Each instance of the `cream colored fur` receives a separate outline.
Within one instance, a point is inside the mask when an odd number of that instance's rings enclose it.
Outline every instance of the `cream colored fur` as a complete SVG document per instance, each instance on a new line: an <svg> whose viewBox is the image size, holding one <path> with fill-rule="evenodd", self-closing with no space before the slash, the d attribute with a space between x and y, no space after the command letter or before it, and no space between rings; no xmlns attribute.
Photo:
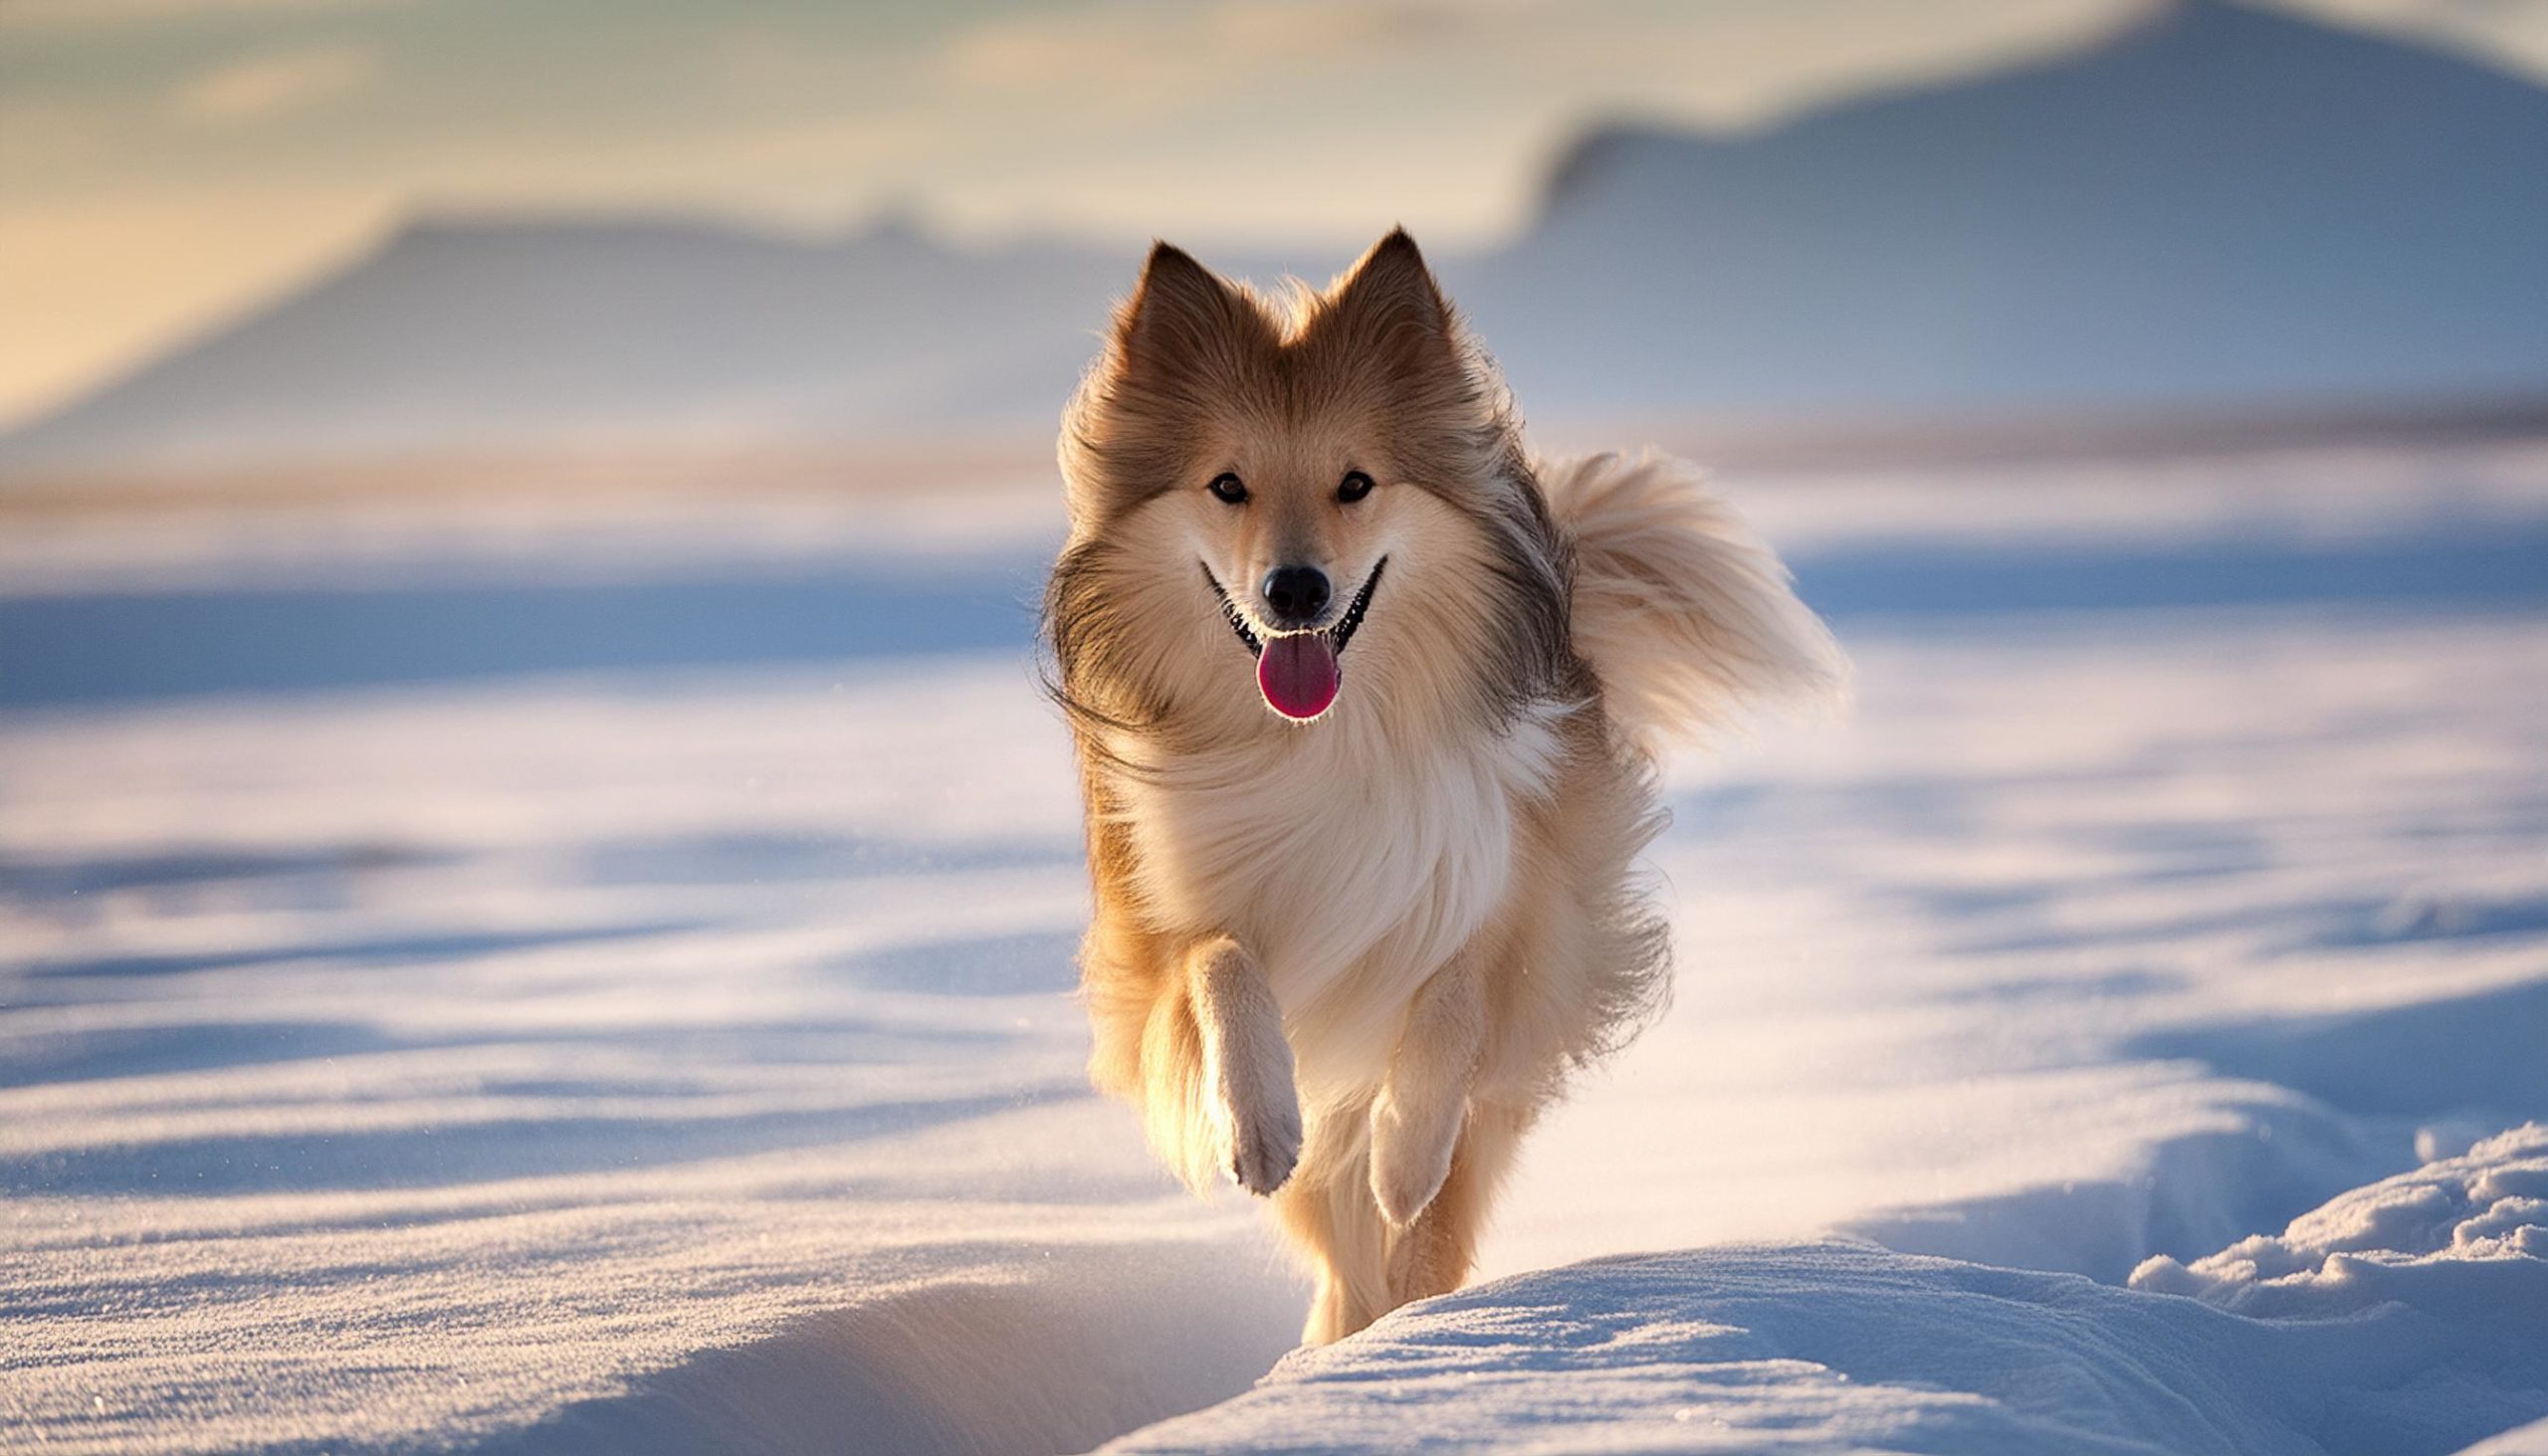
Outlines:
<svg viewBox="0 0 2548 1456"><path fill-rule="evenodd" d="M1676 738L1704 734L1776 706L1811 707L1838 700L1846 691L1845 661L1823 624L1793 593L1785 566L1707 487L1697 467L1665 454L1647 452L1631 456L1605 453L1537 462L1538 475L1557 520L1574 547L1573 636L1577 648L1601 679L1608 715L1652 753Z"/></svg>

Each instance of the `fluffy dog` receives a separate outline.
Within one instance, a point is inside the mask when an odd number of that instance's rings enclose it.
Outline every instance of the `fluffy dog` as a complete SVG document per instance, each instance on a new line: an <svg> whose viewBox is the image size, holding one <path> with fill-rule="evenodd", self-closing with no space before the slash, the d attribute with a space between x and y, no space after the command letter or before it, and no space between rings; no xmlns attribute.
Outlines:
<svg viewBox="0 0 2548 1456"><path fill-rule="evenodd" d="M1576 1069L1631 1038L1666 995L1667 932L1630 863L1662 825L1652 766L1660 742L1774 697L1827 694L1843 673L1837 649L1783 570L1681 463L1661 458L1533 459L1494 365L1470 340L1409 238L1394 231L1326 292L1269 302L1161 243L1066 415L1060 453L1072 529L1045 598L1053 691L1075 730L1096 908L1081 959L1097 1086L1140 1107L1154 1150L1197 1189L1224 1173L1272 1203L1318 1280L1305 1340L1336 1341L1404 1302L1457 1288L1519 1140Z"/></svg>

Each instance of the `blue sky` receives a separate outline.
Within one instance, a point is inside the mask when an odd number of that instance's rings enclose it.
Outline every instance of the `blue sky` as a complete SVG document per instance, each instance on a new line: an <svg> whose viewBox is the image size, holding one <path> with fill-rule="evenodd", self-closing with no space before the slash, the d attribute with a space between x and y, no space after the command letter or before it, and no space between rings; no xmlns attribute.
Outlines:
<svg viewBox="0 0 2548 1456"><path fill-rule="evenodd" d="M1401 220L1438 245L1483 241L1515 226L1548 159L1586 119L1626 114L1737 128L1849 93L2082 44L2138 14L2151 0L1095 0L1091 3L959 0L921 5L765 0L0 0L0 424L34 411L365 244L416 210L669 209L733 214L783 227L834 229L891 208L963 236L1046 230L1104 237L1354 243ZM2340 21L2420 34L2548 76L2548 0L2278 0Z"/></svg>

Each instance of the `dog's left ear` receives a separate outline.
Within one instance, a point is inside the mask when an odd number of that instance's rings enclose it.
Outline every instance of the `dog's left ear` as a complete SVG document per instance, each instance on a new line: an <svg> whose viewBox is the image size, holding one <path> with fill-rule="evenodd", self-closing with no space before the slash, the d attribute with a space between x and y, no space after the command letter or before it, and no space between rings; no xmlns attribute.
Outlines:
<svg viewBox="0 0 2548 1456"><path fill-rule="evenodd" d="M1457 368L1459 354L1452 312L1411 237L1400 227L1387 234L1333 286L1313 327L1346 338L1357 352L1379 355L1406 368Z"/></svg>

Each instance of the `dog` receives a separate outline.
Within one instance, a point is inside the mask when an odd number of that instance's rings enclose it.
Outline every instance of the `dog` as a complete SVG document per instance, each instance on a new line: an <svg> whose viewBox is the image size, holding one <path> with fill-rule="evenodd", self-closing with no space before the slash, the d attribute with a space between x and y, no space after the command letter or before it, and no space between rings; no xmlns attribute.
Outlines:
<svg viewBox="0 0 2548 1456"><path fill-rule="evenodd" d="M1466 1280L1488 1208L1525 1133L1576 1071L1633 1038L1667 996L1667 929L1631 863L1663 825L1654 763L1670 737L1725 726L1763 703L1832 695L1846 670L1832 637L1793 591L1789 574L1681 462L1659 456L1535 459L1508 392L1401 229L1323 291L1263 297L1161 242L1064 416L1059 452L1070 529L1045 591L1047 682L1073 732L1084 794L1095 912L1080 956L1096 1086L1137 1106L1155 1153L1199 1192L1224 1175L1270 1202L1317 1283L1303 1339L1322 1345Z"/></svg>

